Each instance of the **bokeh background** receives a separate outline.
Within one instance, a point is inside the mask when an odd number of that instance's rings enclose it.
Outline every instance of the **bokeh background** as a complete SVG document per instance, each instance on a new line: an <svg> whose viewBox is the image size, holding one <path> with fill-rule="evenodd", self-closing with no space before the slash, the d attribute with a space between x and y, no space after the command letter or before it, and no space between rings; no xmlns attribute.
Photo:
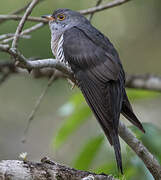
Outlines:
<svg viewBox="0 0 161 180"><path fill-rule="evenodd" d="M26 144L21 143L28 116L32 110L36 101L47 83L47 79L43 78L39 79L34 79L29 75L12 75L0 88L0 159L17 159L21 152L28 152L28 159L35 160L39 160L46 155L57 161L77 168L117 175L114 154L112 149L104 138L101 129L85 103L78 89L71 90L69 85L66 80L58 80L50 88L41 105L28 132ZM112 41L119 53L126 73L138 73L142 74L147 73L161 75L161 0L133 0L124 5L100 12L95 14L92 20L93 25L103 32ZM144 125L147 132L145 136L139 133L135 128L131 127L136 134L156 156L161 162L161 144L160 140L161 136L161 113L160 109L161 105L161 94L157 93L137 90L128 90L128 94L133 104L134 110ZM19 45L20 50L27 57L47 58L52 57L50 46L50 32L48 26L46 26L32 33L32 39L21 39ZM33 16L40 16L46 14L52 13L54 9L61 8L69 8L75 10L84 9L95 6L96 0L45 0L35 7L32 13ZM122 141L122 150L125 173L124 179L134 179L138 178L151 180L153 179L146 169L143 164L127 146ZM0 14L8 14L30 2L25 0L1 0ZM8 21L0 25L0 35L6 33L14 33L18 24L18 21ZM0 60L9 60L10 57L4 53L0 52ZM26 22L24 29L36 23ZM122 118L123 122L128 122ZM109 2L104 0L103 2Z"/></svg>

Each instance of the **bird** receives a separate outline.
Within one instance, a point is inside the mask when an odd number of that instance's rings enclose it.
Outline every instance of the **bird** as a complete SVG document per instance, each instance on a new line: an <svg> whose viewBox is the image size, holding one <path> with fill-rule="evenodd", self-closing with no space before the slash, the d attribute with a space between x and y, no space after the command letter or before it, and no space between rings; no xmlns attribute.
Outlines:
<svg viewBox="0 0 161 180"><path fill-rule="evenodd" d="M127 95L125 88L125 73L119 56L117 51L113 45L107 37L93 26L87 18L79 13L79 12L64 8L55 10L52 15L45 15L41 18L46 18L49 23L49 27L51 31L51 48L52 52L56 59L72 70L78 86L80 89L88 105L92 111L95 117L98 121L103 130L105 135L112 146L113 146L118 169L123 175L123 169L120 144L118 132L119 123L120 115L121 114L144 133L146 133L141 123L135 115Z"/></svg>

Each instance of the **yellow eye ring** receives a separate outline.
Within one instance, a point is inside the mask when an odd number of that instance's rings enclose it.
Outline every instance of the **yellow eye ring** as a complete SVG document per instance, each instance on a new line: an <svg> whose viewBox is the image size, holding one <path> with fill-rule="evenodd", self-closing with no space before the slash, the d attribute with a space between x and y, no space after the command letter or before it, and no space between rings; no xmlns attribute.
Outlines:
<svg viewBox="0 0 161 180"><path fill-rule="evenodd" d="M65 19L65 15L63 14L59 14L57 17L57 19L61 21Z"/></svg>

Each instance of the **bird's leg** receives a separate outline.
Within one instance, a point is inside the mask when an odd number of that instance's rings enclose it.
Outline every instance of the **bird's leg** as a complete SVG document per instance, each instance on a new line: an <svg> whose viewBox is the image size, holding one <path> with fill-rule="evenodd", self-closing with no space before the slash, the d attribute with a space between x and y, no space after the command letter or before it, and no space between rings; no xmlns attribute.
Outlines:
<svg viewBox="0 0 161 180"><path fill-rule="evenodd" d="M76 83L72 81L72 80L67 78L68 83L71 85L71 90L73 90L75 88L76 84Z"/></svg>

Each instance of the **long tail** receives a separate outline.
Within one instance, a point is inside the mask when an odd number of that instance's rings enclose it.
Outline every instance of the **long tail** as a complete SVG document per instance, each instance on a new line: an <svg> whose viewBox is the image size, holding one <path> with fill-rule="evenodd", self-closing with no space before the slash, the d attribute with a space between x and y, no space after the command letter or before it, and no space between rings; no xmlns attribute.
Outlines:
<svg viewBox="0 0 161 180"><path fill-rule="evenodd" d="M117 162L117 166L121 173L122 174L123 174L122 159L121 153L121 149L118 135L115 133L113 133L112 139L113 143L112 141L115 153L116 160Z"/></svg>
<svg viewBox="0 0 161 180"><path fill-rule="evenodd" d="M109 83L104 85L101 81L99 81L92 76L92 78L90 77L89 70L87 74L87 72L83 72L79 71L76 75L76 79L78 80L80 88L89 106L93 112L96 118L100 124L103 129L106 136L110 143L114 148L117 164L119 170L123 173L122 163L121 152L120 144L118 134L118 128L121 105L120 105L122 97L121 98L120 92L120 88L118 83L113 83L113 85L110 81Z"/></svg>
<svg viewBox="0 0 161 180"><path fill-rule="evenodd" d="M122 110L121 112L125 118L126 118L133 124L137 127L144 133L145 133L145 131L142 125L136 116L133 111L130 103L126 94L126 91L124 97L124 98L122 106Z"/></svg>

